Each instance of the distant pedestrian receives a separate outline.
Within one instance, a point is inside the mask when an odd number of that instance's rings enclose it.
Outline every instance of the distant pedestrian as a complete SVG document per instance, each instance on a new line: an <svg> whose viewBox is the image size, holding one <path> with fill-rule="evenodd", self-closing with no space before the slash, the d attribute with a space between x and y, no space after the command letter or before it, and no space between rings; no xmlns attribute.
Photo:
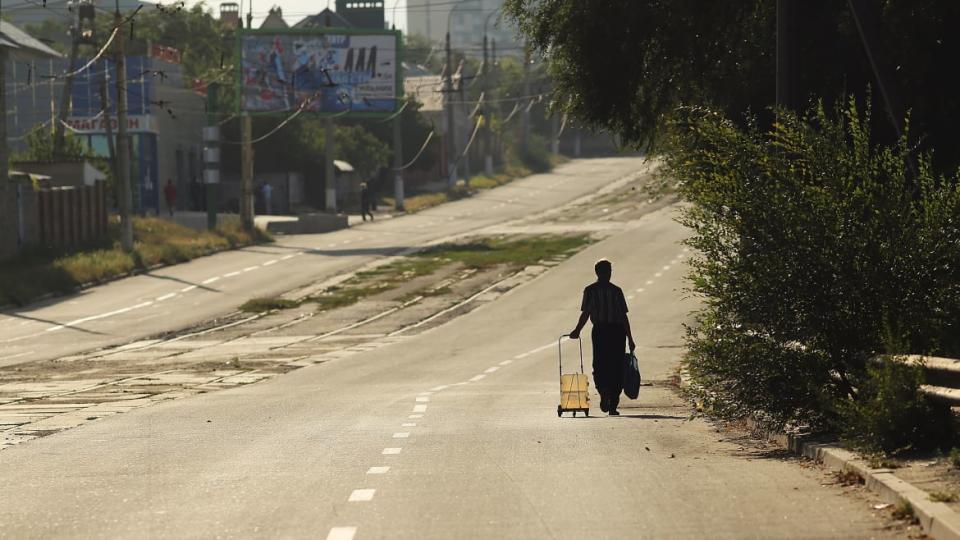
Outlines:
<svg viewBox="0 0 960 540"><path fill-rule="evenodd" d="M360 202L363 221L366 221L368 214L372 222L374 217L371 211L371 204L372 198L366 182L360 184Z"/></svg>
<svg viewBox="0 0 960 540"><path fill-rule="evenodd" d="M614 416L621 414L617 409L623 385L623 371L625 360L624 343L627 339L631 353L636 349L627 315L628 309L622 290L610 281L612 274L612 265L606 258L596 262L595 271L598 280L584 289L581 308L582 312L575 328L570 334L571 339L577 339L588 318L592 323L593 367L594 382L601 397L600 409Z"/></svg>
<svg viewBox="0 0 960 540"><path fill-rule="evenodd" d="M170 217L173 217L174 214L177 196L177 190L176 186L172 182L172 180L168 178L166 185L164 187L164 193L165 199Z"/></svg>
<svg viewBox="0 0 960 540"><path fill-rule="evenodd" d="M272 191L273 189L270 183L264 182L261 189L265 214L268 215L272 214Z"/></svg>

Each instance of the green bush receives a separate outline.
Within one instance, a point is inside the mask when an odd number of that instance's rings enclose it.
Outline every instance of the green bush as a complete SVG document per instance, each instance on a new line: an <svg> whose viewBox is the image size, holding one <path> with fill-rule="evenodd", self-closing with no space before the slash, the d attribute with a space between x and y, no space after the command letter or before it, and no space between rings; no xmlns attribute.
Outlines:
<svg viewBox="0 0 960 540"><path fill-rule="evenodd" d="M690 203L680 220L694 232L687 243L696 250L690 277L693 291L703 298L706 305L688 334L690 372L720 413L735 416L759 413L779 423L802 422L833 429L839 427L841 404L860 398L857 387L873 384L867 370L868 360L882 353L960 354L956 335L960 333L960 201L957 177L937 178L931 172L929 155L912 156L906 137L892 147L871 146L870 111L860 113L853 102L830 113L818 105L801 117L784 112L773 130L762 129L751 121L745 129L705 109L683 109L671 124L665 160L667 173L678 181L678 190Z"/></svg>
<svg viewBox="0 0 960 540"><path fill-rule="evenodd" d="M552 169L553 165L548 141L545 137L535 134L530 134L526 147L520 149L519 154L521 163L535 173L539 173L546 172Z"/></svg>
<svg viewBox="0 0 960 540"><path fill-rule="evenodd" d="M843 438L853 446L862 450L892 454L916 448L931 448L949 444L953 438L949 429L951 418L949 408L931 403L918 389L924 380L921 366L902 364L885 357L880 365L872 365L867 368L867 378L859 388L857 399L844 402L840 408L842 419L841 426Z"/></svg>

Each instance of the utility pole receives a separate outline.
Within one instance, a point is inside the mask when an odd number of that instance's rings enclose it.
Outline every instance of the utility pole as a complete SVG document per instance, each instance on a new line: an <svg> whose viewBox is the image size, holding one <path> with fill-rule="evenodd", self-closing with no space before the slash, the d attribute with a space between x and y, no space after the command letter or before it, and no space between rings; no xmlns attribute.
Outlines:
<svg viewBox="0 0 960 540"><path fill-rule="evenodd" d="M241 115L241 138L242 142L241 157L241 192L240 215L243 228L248 231L252 230L254 226L253 174L252 120L250 114L244 111Z"/></svg>
<svg viewBox="0 0 960 540"><path fill-rule="evenodd" d="M207 125L203 130L203 151L204 171L203 186L205 191L204 198L207 215L207 228L211 230L215 229L217 225L218 199L218 189L220 181L220 127L217 115L218 106L217 101L217 94L219 90L219 83L210 83L207 88Z"/></svg>
<svg viewBox="0 0 960 540"><path fill-rule="evenodd" d="M325 188L325 210L332 213L337 213L336 188L336 184L334 162L334 153L335 135L334 122L332 118L324 118L324 141L325 163L325 176L324 180Z"/></svg>
<svg viewBox="0 0 960 540"><path fill-rule="evenodd" d="M560 119L560 115L555 111L552 116L552 131L551 152L554 156L559 154L560 135L560 130L561 124Z"/></svg>
<svg viewBox="0 0 960 540"><path fill-rule="evenodd" d="M530 103L522 110L521 144L521 148L524 153L528 150L528 141L530 134ZM523 96L529 96L530 92L529 72L531 60L530 47L525 42L524 51L523 78Z"/></svg>
<svg viewBox="0 0 960 540"><path fill-rule="evenodd" d="M0 204L7 205L6 191L8 184L8 172L9 162L7 140L6 113L6 83L5 79L6 71L6 61L8 57L8 49L4 46L0 46L0 112L3 116L3 120L0 123ZM9 215L5 206L0 207L4 215ZM0 245L0 254L6 246ZM3 236L0 236L0 241L2 241Z"/></svg>
<svg viewBox="0 0 960 540"><path fill-rule="evenodd" d="M394 146L393 150L394 156L393 162L394 166L394 189L395 209L398 211L404 211L405 207L404 200L404 183L402 167L403 167L402 156L402 112L393 121L393 132Z"/></svg>
<svg viewBox="0 0 960 540"><path fill-rule="evenodd" d="M492 105L485 105L482 111L484 123L484 171L487 176L493 176L493 164L491 134ZM485 33L483 41L483 66L485 70L483 74L484 80L484 94L487 98L489 104L492 102L492 92L493 86L490 80L490 75L493 71L492 64L489 63L488 50L488 38Z"/></svg>
<svg viewBox="0 0 960 540"><path fill-rule="evenodd" d="M100 85L99 89L101 110L105 118L105 128L108 151L109 162L114 174L114 178L119 179L120 175L117 165L116 148L113 134L112 119L109 109L108 76L108 62L103 58L100 80Z"/></svg>
<svg viewBox="0 0 960 540"><path fill-rule="evenodd" d="M465 146L462 157L464 164L464 179L468 182L471 175L470 168L470 156L469 152L471 143L470 139L473 128L469 120L469 113L467 109L468 105L465 99L465 93L463 81L465 74L465 61L461 60L458 69L460 73L459 90L460 107L464 112L464 117L467 121L464 122L464 129L465 129L463 141Z"/></svg>
<svg viewBox="0 0 960 540"><path fill-rule="evenodd" d="M450 38L449 30L446 34L445 47L446 58L445 79L444 100L447 111L447 133L445 138L447 139L448 171L448 184L451 188L456 184L457 178L457 168L454 111L451 99L453 94L452 75L453 70Z"/></svg>
<svg viewBox="0 0 960 540"><path fill-rule="evenodd" d="M132 208L132 191L130 169L130 146L127 133L127 114L128 102L126 78L125 39L125 33L122 15L117 8L114 19L117 30L115 41L116 45L117 97L117 117L118 121L117 146L118 192L121 228L121 246L124 251L129 252L133 251L133 230L131 218Z"/></svg>
<svg viewBox="0 0 960 540"><path fill-rule="evenodd" d="M62 158L65 141L65 124L70 112L72 102L71 97L74 77L73 72L80 44L80 15L79 2L70 2L68 5L73 18L72 27L70 31L71 45L68 62L68 74L65 78L58 121L54 125L54 159Z"/></svg>

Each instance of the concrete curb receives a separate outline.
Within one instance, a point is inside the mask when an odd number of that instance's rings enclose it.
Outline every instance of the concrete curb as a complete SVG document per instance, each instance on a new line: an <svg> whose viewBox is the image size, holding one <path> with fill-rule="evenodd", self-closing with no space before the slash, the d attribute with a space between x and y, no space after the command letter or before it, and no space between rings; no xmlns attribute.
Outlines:
<svg viewBox="0 0 960 540"><path fill-rule="evenodd" d="M891 469L881 468L871 468L868 461L859 458L855 453L830 443L825 443L808 440L801 436L766 432L766 438L795 453L822 464L832 470L840 472L853 472L863 480L867 488L876 493L886 502L893 504L907 503L911 506L919 523L927 535L937 540L960 540L960 514L956 513L945 503L931 501L928 493L895 476ZM757 423L751 419L748 423L752 429L764 431Z"/></svg>
<svg viewBox="0 0 960 540"><path fill-rule="evenodd" d="M857 457L855 453L833 444L814 441L804 437L778 432L772 432L764 428L751 417L746 420L749 428L755 432L762 432L766 439L792 452L822 464L832 470L840 472L853 472L863 480L867 488L876 493L885 501L892 504L908 503L913 509L915 516L925 533L935 540L960 540L960 515L944 503L931 501L927 492L895 476L892 470L884 468L877 469L871 468L868 462ZM689 375L683 368L680 372L681 387L688 387L692 384Z"/></svg>

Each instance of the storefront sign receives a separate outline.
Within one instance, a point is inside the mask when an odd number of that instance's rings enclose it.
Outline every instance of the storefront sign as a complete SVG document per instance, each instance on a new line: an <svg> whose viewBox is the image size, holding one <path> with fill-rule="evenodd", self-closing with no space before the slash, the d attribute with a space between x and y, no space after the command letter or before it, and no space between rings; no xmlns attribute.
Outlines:
<svg viewBox="0 0 960 540"><path fill-rule="evenodd" d="M69 117L66 122L72 132L83 134L105 134L108 120L107 116L100 116L96 117ZM127 130L131 133L156 133L153 115L131 115L127 117ZM116 134L119 124L116 117L109 118L114 135Z"/></svg>

